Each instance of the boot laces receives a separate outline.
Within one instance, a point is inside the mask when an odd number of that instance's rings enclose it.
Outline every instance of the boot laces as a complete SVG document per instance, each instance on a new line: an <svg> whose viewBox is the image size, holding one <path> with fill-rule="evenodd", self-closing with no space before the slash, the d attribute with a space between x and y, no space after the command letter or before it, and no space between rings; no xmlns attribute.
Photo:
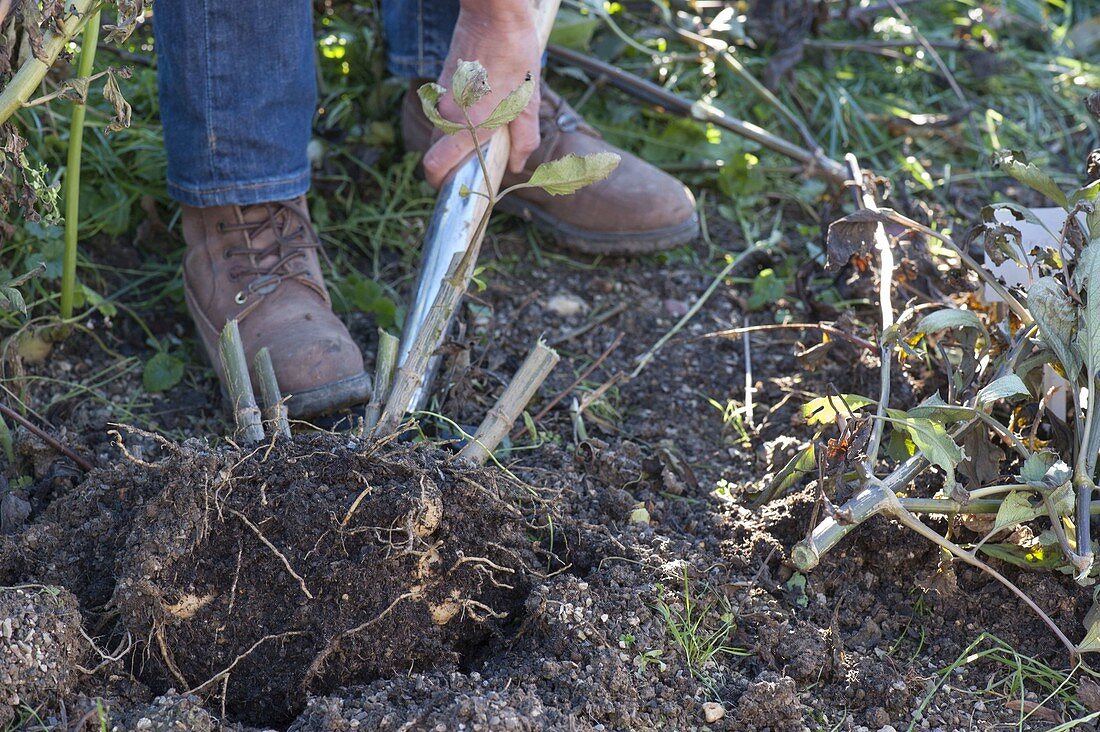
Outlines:
<svg viewBox="0 0 1100 732"><path fill-rule="evenodd" d="M219 229L224 232L244 231L252 242L269 229L275 239L266 247L240 246L227 248L224 253L225 259L236 258L247 259L247 264L235 266L230 272L230 279L234 281L251 278L234 300L243 306L252 295L265 295L275 291L287 278L298 281L325 296L325 292L319 283L314 282L305 266L292 267L308 257L308 251L315 250L324 255L324 251L307 215L285 202L264 203L265 211L263 218L253 221L219 223Z"/></svg>

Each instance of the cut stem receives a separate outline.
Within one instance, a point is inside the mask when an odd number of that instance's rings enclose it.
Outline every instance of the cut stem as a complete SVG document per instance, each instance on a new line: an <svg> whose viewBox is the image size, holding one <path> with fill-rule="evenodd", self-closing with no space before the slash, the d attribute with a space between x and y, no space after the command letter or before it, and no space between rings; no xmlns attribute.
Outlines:
<svg viewBox="0 0 1100 732"><path fill-rule="evenodd" d="M263 407L263 419L273 433L277 433L287 438L291 437L287 407L280 390L269 349L263 346L255 355L253 363L260 390Z"/></svg>
<svg viewBox="0 0 1100 732"><path fill-rule="evenodd" d="M1077 649L1050 617L1023 591L992 567L930 528L904 507L892 490L882 481L871 478L868 486L846 503L840 511L847 518L842 526L835 518L828 518L819 525L808 539L798 544L792 551L792 561L800 571L808 571L817 566L825 544L832 546L861 522L879 513L888 514L907 527L966 563L978 568L995 578L1035 612L1067 648L1073 658L1077 657Z"/></svg>
<svg viewBox="0 0 1100 732"><path fill-rule="evenodd" d="M399 344L399 339L379 327L378 332L379 337L377 350L374 385L371 399L366 408L364 419L364 428L367 435L371 434L378 423L383 405L389 393L392 382Z"/></svg>
<svg viewBox="0 0 1100 732"><path fill-rule="evenodd" d="M518 418L559 360L558 354L540 340L531 351L497 402L489 411L472 440L459 453L459 457L467 459L477 464L484 464Z"/></svg>
<svg viewBox="0 0 1100 732"><path fill-rule="evenodd" d="M63 263L60 300L60 313L62 320L72 318L76 279L77 251L79 228L79 198L82 146L87 99L74 102L72 113L64 183L65 222ZM81 53L77 73L79 78L86 78L91 76L95 58L100 28L100 10L95 11L84 30Z"/></svg>
<svg viewBox="0 0 1100 732"><path fill-rule="evenodd" d="M236 438L246 444L250 444L264 440L264 434L260 411L257 405L250 378L248 365L242 343L238 322L234 319L227 322L219 339L219 354L225 376L225 382L233 412L236 428Z"/></svg>

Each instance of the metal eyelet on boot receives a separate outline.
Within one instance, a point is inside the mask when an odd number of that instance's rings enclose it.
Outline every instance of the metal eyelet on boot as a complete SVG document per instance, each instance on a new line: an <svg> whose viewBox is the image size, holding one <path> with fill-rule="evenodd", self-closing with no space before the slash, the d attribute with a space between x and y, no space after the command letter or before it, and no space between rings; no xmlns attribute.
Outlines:
<svg viewBox="0 0 1100 732"><path fill-rule="evenodd" d="M563 132L569 133L574 132L578 129L578 122L576 117L567 112L558 115L555 121L556 126Z"/></svg>
<svg viewBox="0 0 1100 732"><path fill-rule="evenodd" d="M243 305L248 299L253 294L265 295L275 291L284 278L278 275L261 275L252 280L245 289L238 292L233 300L239 305Z"/></svg>

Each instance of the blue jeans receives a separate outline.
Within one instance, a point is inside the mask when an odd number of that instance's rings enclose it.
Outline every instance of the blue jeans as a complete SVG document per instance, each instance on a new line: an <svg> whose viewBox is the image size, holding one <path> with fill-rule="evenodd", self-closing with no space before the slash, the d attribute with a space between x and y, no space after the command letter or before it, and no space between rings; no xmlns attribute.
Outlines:
<svg viewBox="0 0 1100 732"><path fill-rule="evenodd" d="M154 26L156 37L161 114L167 158L168 194L190 206L246 205L288 199L304 194L309 189L310 171L307 153L317 96L311 0L272 1L266 0L156 0ZM406 78L433 78L439 76L459 11L459 0L382 0L382 12L390 72Z"/></svg>

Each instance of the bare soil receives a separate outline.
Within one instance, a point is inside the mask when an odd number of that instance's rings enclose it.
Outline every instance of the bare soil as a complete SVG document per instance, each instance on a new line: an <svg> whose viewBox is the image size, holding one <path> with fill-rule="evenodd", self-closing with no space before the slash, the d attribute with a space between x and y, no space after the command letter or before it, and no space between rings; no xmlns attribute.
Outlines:
<svg viewBox="0 0 1100 732"><path fill-rule="evenodd" d="M13 473L35 477L22 492L34 510L25 524L0 539L0 585L0 612L40 630L0 626L0 718L27 727L136 730L771 730L999 729L1019 721L1020 711L978 691L1003 672L995 664L971 664L914 717L943 669L985 629L1056 668L1067 664L1057 643L1010 593L975 570L937 573L942 556L884 519L870 520L802 579L786 563L787 551L808 530L815 493L804 487L753 512L744 503L811 433L798 412L808 396L829 391L874 392L876 361L849 344L839 342L815 371L798 358L818 336L784 332L753 337L751 358L757 411L746 440L712 403L743 396L746 363L742 341L699 337L741 323L744 288L723 287L636 379L617 381L587 407L583 434L567 408L624 371L679 318L712 276L694 262L600 262L592 272L549 257L538 267L497 273L464 321L442 411L463 425L475 423L538 334L556 340L564 358L532 409L566 387L622 333L628 334L576 392L539 423L539 443L518 437L503 470L457 463L445 448L418 442L370 443L342 434L313 433L247 450L197 439L177 444L123 429L124 455L96 409L70 421L66 440L98 463L86 477L25 435ZM1066 580L1005 568L1066 629L1077 629L1092 598ZM178 387L159 408L170 415L182 403L208 427L219 419L211 393ZM89 357L77 339L39 369ZM917 374L897 383L899 401L928 390ZM614 307L622 310L581 333L576 330ZM497 242L504 257L521 252L515 241ZM1048 712L1070 719L1070 711L1050 700ZM1025 729L1048 729L1053 723L1032 717ZM356 333L370 333L370 322L353 320ZM697 644L677 641L686 624ZM718 480L727 480L728 495L714 495ZM749 318L769 322L772 309Z"/></svg>

